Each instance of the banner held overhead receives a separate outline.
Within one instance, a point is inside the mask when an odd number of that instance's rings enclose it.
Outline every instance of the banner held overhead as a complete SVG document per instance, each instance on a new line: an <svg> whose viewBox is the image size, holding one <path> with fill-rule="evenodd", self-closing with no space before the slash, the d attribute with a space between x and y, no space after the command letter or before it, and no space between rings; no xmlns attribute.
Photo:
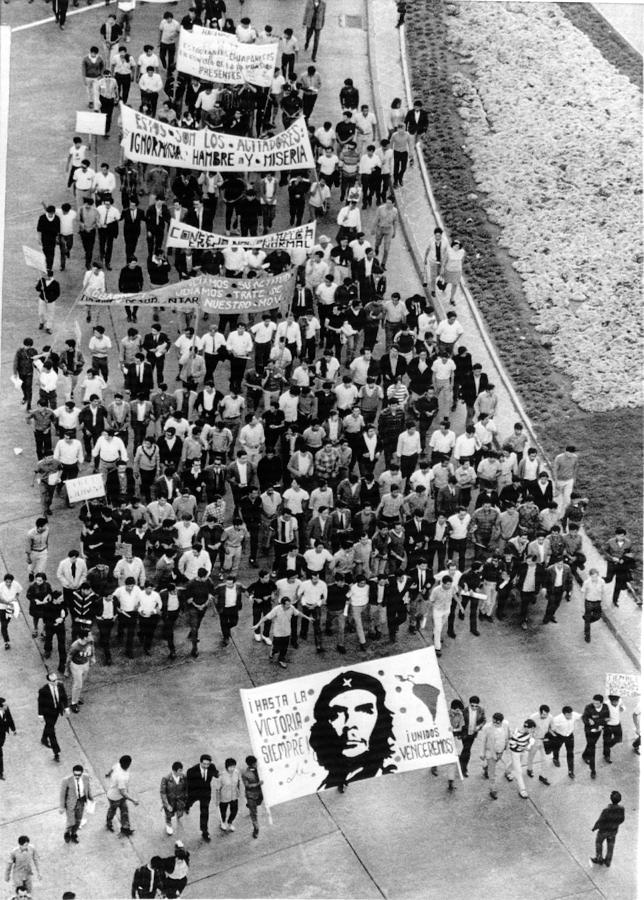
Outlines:
<svg viewBox="0 0 644 900"><path fill-rule="evenodd" d="M159 164L202 171L278 171L288 169L315 169L315 163L304 118L299 118L286 130L271 138L257 139L234 135L228 135L206 129L196 131L168 125L121 104L121 119L123 131L122 146L126 157L136 162Z"/></svg>
<svg viewBox="0 0 644 900"><path fill-rule="evenodd" d="M193 25L191 32L181 28L177 53L177 70L209 82L218 83L239 84L248 83L262 87L270 87L277 62L278 43L248 44L239 41L236 36L219 30Z"/></svg>
<svg viewBox="0 0 644 900"><path fill-rule="evenodd" d="M315 222L278 232L270 233L260 236L232 237L211 233L180 222L171 221L165 246L174 248L202 250L214 250L234 246L250 249L260 248L264 250L286 249L300 249L311 250L315 244L316 226Z"/></svg>
<svg viewBox="0 0 644 900"><path fill-rule="evenodd" d="M162 287L157 290L132 294L97 292L93 294L82 293L77 301L84 306L117 306L121 305L166 306L175 309L202 309L208 312L231 313L257 312L278 308L284 311L292 300L297 273L293 270L277 275L267 275L253 279L234 279L208 275L204 275Z"/></svg>

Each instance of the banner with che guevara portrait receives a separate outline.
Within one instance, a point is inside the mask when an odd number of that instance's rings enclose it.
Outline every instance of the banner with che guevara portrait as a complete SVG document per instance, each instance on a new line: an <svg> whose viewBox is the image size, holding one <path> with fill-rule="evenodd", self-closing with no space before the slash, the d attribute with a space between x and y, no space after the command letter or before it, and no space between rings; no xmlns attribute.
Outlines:
<svg viewBox="0 0 644 900"><path fill-rule="evenodd" d="M360 663L240 691L253 754L257 757L264 797L268 807L351 782L457 762L457 755L440 673L434 649L425 649Z"/></svg>

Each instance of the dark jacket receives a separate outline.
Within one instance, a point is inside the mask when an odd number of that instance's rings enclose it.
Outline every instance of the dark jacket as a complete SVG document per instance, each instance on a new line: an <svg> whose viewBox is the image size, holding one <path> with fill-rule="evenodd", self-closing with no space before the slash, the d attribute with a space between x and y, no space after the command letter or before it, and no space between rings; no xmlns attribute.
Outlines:
<svg viewBox="0 0 644 900"><path fill-rule="evenodd" d="M603 809L597 821L594 825L592 831L596 830L605 835L616 835L620 826L625 821L625 812L623 806L613 803Z"/></svg>
<svg viewBox="0 0 644 900"><path fill-rule="evenodd" d="M106 426L107 412L103 406L99 405L96 412L96 423L94 426L92 412L90 406L84 407L79 414L79 422L84 432L90 433L93 437L97 438L104 430Z"/></svg>
<svg viewBox="0 0 644 900"><path fill-rule="evenodd" d="M70 706L64 686L60 682L57 684L58 694L58 705L56 706L52 695L51 688L49 683L41 687L38 693L38 715L54 721Z"/></svg>
<svg viewBox="0 0 644 900"><path fill-rule="evenodd" d="M207 770L205 780L202 775L201 766L197 764L189 768L186 773L188 798L188 804L203 800L209 801L212 793L211 782L219 777L219 773L215 765L211 763Z"/></svg>
<svg viewBox="0 0 644 900"><path fill-rule="evenodd" d="M137 293L143 291L143 275L142 268L138 265L131 267L127 265L120 270L118 285L119 291L123 293Z"/></svg>
<svg viewBox="0 0 644 900"><path fill-rule="evenodd" d="M417 134L422 135L427 131L429 123L428 114L424 109L421 109L419 114L418 121L416 121L415 110L411 108L406 115L404 120L407 132L413 135Z"/></svg>
<svg viewBox="0 0 644 900"><path fill-rule="evenodd" d="M5 738L8 733L11 732L15 733L16 729L12 715L9 708L6 704L4 710L0 710L0 748L4 744Z"/></svg>
<svg viewBox="0 0 644 900"><path fill-rule="evenodd" d="M469 373L468 375L464 376L460 382L460 393L461 397L467 406L473 406L477 396L486 389L489 383L487 375L482 372L480 376L477 390L473 374Z"/></svg>

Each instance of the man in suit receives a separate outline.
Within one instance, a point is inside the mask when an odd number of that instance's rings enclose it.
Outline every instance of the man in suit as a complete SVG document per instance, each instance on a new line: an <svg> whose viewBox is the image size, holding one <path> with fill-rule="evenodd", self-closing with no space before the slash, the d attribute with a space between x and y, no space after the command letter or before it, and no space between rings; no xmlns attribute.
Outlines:
<svg viewBox="0 0 644 900"><path fill-rule="evenodd" d="M134 399L142 396L144 400L148 401L153 387L153 372L151 364L145 360L145 353L139 352L135 354L135 362L127 366L125 376L125 381L126 387ZM134 425L134 418L131 423Z"/></svg>
<svg viewBox="0 0 644 900"><path fill-rule="evenodd" d="M471 422L474 416L474 406L477 396L487 389L489 383L487 375L482 371L482 367L478 362L472 366L472 371L468 374L464 374L460 380L460 396L467 408L467 425Z"/></svg>
<svg viewBox="0 0 644 900"><path fill-rule="evenodd" d="M359 283L360 297L363 305L375 299L377 295L377 287L378 279L383 273L382 265L375 255L373 248L370 247L366 249L364 258L357 263L357 278Z"/></svg>
<svg viewBox="0 0 644 900"><path fill-rule="evenodd" d="M90 403L82 409L79 415L79 423L81 427L83 441L86 457L89 458L94 445L107 426L107 411L101 404L98 395L93 394L90 399Z"/></svg>
<svg viewBox="0 0 644 900"><path fill-rule="evenodd" d="M557 624L555 614L561 602L563 596L570 600L572 589L572 572L570 566L561 559L557 559L553 564L547 567L546 571L545 582L547 597L547 605L543 620L543 625L551 622Z"/></svg>
<svg viewBox="0 0 644 900"><path fill-rule="evenodd" d="M166 206L162 200L156 200L154 204L148 208L145 215L148 250L148 257L162 252L166 227L169 221L169 213Z"/></svg>
<svg viewBox="0 0 644 900"><path fill-rule="evenodd" d="M408 554L422 554L426 553L431 530L431 526L422 516L419 510L415 510L415 514L405 523L405 549Z"/></svg>
<svg viewBox="0 0 644 900"><path fill-rule="evenodd" d="M407 363L396 348L392 347L390 351L381 358L380 363L380 374L385 392L388 387L396 381L397 377L405 374L407 367Z"/></svg>
<svg viewBox="0 0 644 900"><path fill-rule="evenodd" d="M410 577L409 594L410 598L409 609L409 632L413 633L424 628L426 621L431 584L433 580L432 575L427 566L426 558L422 554L417 557L416 565L408 573Z"/></svg>
<svg viewBox="0 0 644 900"><path fill-rule="evenodd" d="M38 695L38 717L45 723L41 739L42 744L52 749L55 761L58 762L60 758L60 750L55 731L55 726L59 717L63 715L70 716L70 706L65 689L55 672L50 672L47 677L47 684L40 689Z"/></svg>
<svg viewBox="0 0 644 900"><path fill-rule="evenodd" d="M202 754L199 763L189 768L186 773L187 785L187 800L186 813L189 813L190 809L194 803L198 802L200 807L200 829L204 840L210 842L210 836L208 830L209 807L212 793L211 781L219 777L219 773L209 754Z"/></svg>
<svg viewBox="0 0 644 900"><path fill-rule="evenodd" d="M10 710L4 697L0 697L0 780L5 780L3 764L3 748L6 736L10 733L17 734L14 721Z"/></svg>
<svg viewBox="0 0 644 900"><path fill-rule="evenodd" d="M132 898L155 898L162 892L164 877L161 871L162 859L158 855L151 858L150 862L139 867L135 870L131 890L131 894Z"/></svg>
<svg viewBox="0 0 644 900"><path fill-rule="evenodd" d="M83 765L77 764L73 766L72 775L65 777L61 784L59 810L61 814L66 814L66 828L64 834L65 843L78 843L78 833L84 814L87 801L93 800L89 776L84 773Z"/></svg>
<svg viewBox="0 0 644 900"><path fill-rule="evenodd" d="M126 501L128 502L137 495L136 486L133 469L128 466L126 460L119 460L114 468L107 472L106 477L106 496L108 501L114 505L117 506Z"/></svg>
<svg viewBox="0 0 644 900"><path fill-rule="evenodd" d="M474 695L469 698L469 702L463 713L464 719L464 724L461 736L462 744L462 750L459 759L463 776L468 778L468 766L471 754L472 746L478 734L483 727L486 721L486 717L484 709L480 706L480 700L478 696Z"/></svg>
<svg viewBox="0 0 644 900"><path fill-rule="evenodd" d="M450 475L448 478L448 484L438 490L436 497L435 507L437 515L442 513L448 520L451 515L456 514L462 504L461 497L461 488L457 485L455 476Z"/></svg>
<svg viewBox="0 0 644 900"><path fill-rule="evenodd" d="M238 624L239 611L242 607L242 595L245 590L242 585L235 581L235 577L231 573L226 575L226 579L215 588L213 596L216 609L219 615L222 634L222 645L227 647L231 636L231 629Z"/></svg>
<svg viewBox="0 0 644 900"><path fill-rule="evenodd" d="M194 199L185 217L185 224L201 230L212 231L213 221L212 212L204 206L203 202L199 199Z"/></svg>
<svg viewBox="0 0 644 900"><path fill-rule="evenodd" d="M405 126L408 133L414 136L416 144L427 131L429 123L428 114L423 108L422 101L414 100L413 109L409 110L405 117Z"/></svg>
<svg viewBox="0 0 644 900"><path fill-rule="evenodd" d="M144 391L139 391L131 393L134 398L130 403L131 417L131 422L133 430L133 440L135 449L141 445L148 431L150 425L154 420L153 409L152 405ZM145 366L150 366L146 362ZM150 378L151 376L151 366L150 368Z"/></svg>
<svg viewBox="0 0 644 900"><path fill-rule="evenodd" d="M164 379L164 368L165 360L170 344L168 336L161 329L161 325L155 322L151 327L151 331L144 336L142 348L147 354L147 361L156 372L157 385L161 385Z"/></svg>
<svg viewBox="0 0 644 900"><path fill-rule="evenodd" d="M145 215L139 207L137 199L131 199L129 203L129 208L122 211L121 216L121 220L123 223L123 234L125 246L125 256L127 260L136 255L136 249L142 229L146 220Z"/></svg>
<svg viewBox="0 0 644 900"><path fill-rule="evenodd" d="M325 22L326 4L325 0L306 0L306 4L304 12L303 23L306 30L305 45L304 49L307 51L312 38L313 39L312 60L315 63L318 51L320 34Z"/></svg>
<svg viewBox="0 0 644 900"><path fill-rule="evenodd" d="M228 465L226 469L233 497L235 508L239 508L240 504L242 498L248 495L251 485L256 484L255 473L255 467L249 462L247 453L240 449L237 454L237 459Z"/></svg>

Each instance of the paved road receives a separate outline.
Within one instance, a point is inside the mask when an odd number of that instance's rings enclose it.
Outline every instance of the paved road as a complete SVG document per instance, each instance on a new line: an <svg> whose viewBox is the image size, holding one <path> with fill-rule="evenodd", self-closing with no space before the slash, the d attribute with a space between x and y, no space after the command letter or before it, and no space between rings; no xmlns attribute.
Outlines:
<svg viewBox="0 0 644 900"><path fill-rule="evenodd" d="M553 788L531 785L531 801L522 802L508 784L494 805L475 766L454 797L447 796L445 780L422 772L352 787L343 797L332 792L275 808L273 828L263 820L260 840L251 841L248 819L241 815L238 831L203 845L195 821L187 820L185 843L194 855L188 897L426 897L428 893L506 898L516 895L515 883L527 898L634 897L637 760L624 743L610 768L601 765L596 783L579 760L577 781L569 782L563 769L552 774ZM189 764L207 747L219 762L231 753L240 760L249 751L237 690L273 679L263 648L251 640L246 610L231 647L221 652L215 618L207 618L200 660L190 660L184 641L177 662L171 665L160 646L151 658L128 662L118 653L111 669L95 666L83 712L60 728L64 765L57 767L39 743L34 694L44 677L44 661L24 618L13 626L13 650L1 658L2 689L11 702L20 733L5 749L7 781L0 783L0 851L8 851L20 833L29 833L41 851L45 881L34 896L50 899L71 888L85 898L127 896L132 868L153 853L170 853L171 842L163 832L157 783L176 757ZM64 35L46 25L14 34L3 320L0 473L5 490L0 525L2 565L25 581L22 536L38 511L37 495L31 486L32 446L14 395L7 388L11 354L22 334L35 333L34 277L19 261L20 244L34 242L33 229L40 199L65 200L63 164L73 127L73 109L83 109L84 94L79 76L79 58L96 36L104 11L98 8L73 18ZM479 640L462 631L440 661L448 697L478 692L489 712L500 708L514 724L544 701L556 708L569 701L578 709L602 685L605 671L634 671L610 633L597 625L591 649L580 642L580 604L576 595L553 628L536 627L525 635L510 624L484 625ZM112 762L124 751L134 755L134 785L142 804L134 813L135 836L124 840L103 831L104 800L81 836L80 847L64 846L56 802L60 772L80 758L99 785ZM369 84L365 30L339 28L336 0L330 0L331 11L318 62L324 79L318 118L337 118L337 92L349 74L361 86ZM625 794L628 820L619 837L615 864L609 872L590 868L591 824L613 786ZM269 20L278 30L297 19L299 2L254 0L244 6L259 24ZM390 260L390 288L407 295L419 287L408 250L400 239ZM53 557L55 561L76 542L77 526L73 513L56 512ZM291 675L334 666L341 660L331 649L323 661L305 646L296 653ZM137 8L134 47L152 33L160 15L157 6ZM82 272L77 252L73 267L61 278L67 311ZM387 63L391 78L399 78L393 31L381 30L380 50L394 54ZM7 17L37 20L43 9L13 4L3 10ZM34 165L24 147L36 132L43 163ZM365 17L362 0L343 2L342 13ZM425 638L404 636L400 650L417 648ZM115 139L101 149L113 164L118 159ZM32 122L34 108L49 110L38 124ZM382 655L387 649L374 644L368 656ZM393 4L380 4L384 24ZM358 657L351 648L345 659L348 665Z"/></svg>

